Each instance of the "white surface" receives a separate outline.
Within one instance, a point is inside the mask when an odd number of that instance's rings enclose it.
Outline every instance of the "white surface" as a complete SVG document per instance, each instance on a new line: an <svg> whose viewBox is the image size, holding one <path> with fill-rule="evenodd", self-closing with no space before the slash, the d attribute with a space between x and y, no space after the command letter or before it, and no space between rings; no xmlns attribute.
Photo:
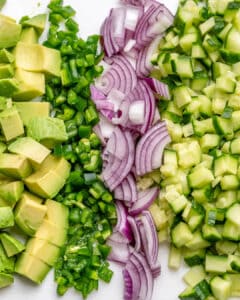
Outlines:
<svg viewBox="0 0 240 300"><path fill-rule="evenodd" d="M10 287L0 290L0 299L7 300L55 300L59 299L66 300L80 300L81 296L73 291L69 291L62 297L58 297L56 293L56 286L53 280L53 272L51 272L39 287L22 278L15 276L15 283ZM90 34L98 33L101 23L107 15L110 8L118 5L117 0L69 0L64 3L71 4L77 11L77 19L80 25L81 36L85 37ZM162 267L162 275L155 280L154 291L152 300L174 300L178 299L177 295L186 287L182 281L182 277L186 270L184 267L178 272L168 270L167 265L167 257L168 249L166 245L160 247L159 259ZM8 15L18 19L25 15L33 16L34 14L45 12L49 0L8 0L7 4L3 12ZM123 299L123 284L121 270L115 265L111 265L114 271L114 275L110 284L100 283L99 290L91 294L88 298L90 300L119 300ZM178 0L161 1L168 6L173 11L175 11Z"/></svg>

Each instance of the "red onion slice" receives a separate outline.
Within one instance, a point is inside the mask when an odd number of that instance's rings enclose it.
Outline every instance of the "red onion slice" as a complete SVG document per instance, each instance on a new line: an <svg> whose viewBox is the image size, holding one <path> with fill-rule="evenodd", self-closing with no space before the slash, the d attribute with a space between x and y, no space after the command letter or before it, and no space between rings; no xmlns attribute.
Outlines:
<svg viewBox="0 0 240 300"><path fill-rule="evenodd" d="M158 187L153 187L146 190L138 192L138 198L136 202L129 208L129 214L135 216L139 214L143 211L149 208L150 206L157 197L159 192L159 191Z"/></svg>
<svg viewBox="0 0 240 300"><path fill-rule="evenodd" d="M127 216L127 219L132 231L134 243L134 247L135 251L139 252L141 249L141 240L140 235L139 228L137 224L135 219L133 217L129 216Z"/></svg>
<svg viewBox="0 0 240 300"><path fill-rule="evenodd" d="M129 245L125 243L121 242L114 241L108 238L107 243L111 248L111 251L108 256L108 259L115 262L122 264L126 264L130 256L130 252Z"/></svg>
<svg viewBox="0 0 240 300"><path fill-rule="evenodd" d="M170 100L170 94L169 90L168 85L154 78L144 78L144 79L148 84L154 92L168 100Z"/></svg>
<svg viewBox="0 0 240 300"><path fill-rule="evenodd" d="M114 228L114 232L118 232L120 233L130 241L132 240L132 232L129 224L127 218L127 211L123 204L119 201L116 201L115 204L116 204L117 218L117 223L115 227Z"/></svg>

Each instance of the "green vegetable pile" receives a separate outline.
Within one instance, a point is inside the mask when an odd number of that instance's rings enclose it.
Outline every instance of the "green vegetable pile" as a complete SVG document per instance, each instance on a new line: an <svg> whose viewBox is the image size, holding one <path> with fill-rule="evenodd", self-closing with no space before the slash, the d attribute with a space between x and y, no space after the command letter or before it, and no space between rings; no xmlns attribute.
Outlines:
<svg viewBox="0 0 240 300"><path fill-rule="evenodd" d="M78 26L74 19L75 11L69 6L64 6L61 0L51 1L48 7L50 11L49 17L50 25L47 39L44 43L45 46L60 50L62 61L60 78L54 77L48 80L46 84L46 94L42 99L51 103L52 115L64 121L68 137L68 141L54 148L54 155L62 156L70 162L72 166L70 175L65 186L55 199L69 207L69 225L67 241L55 266L55 279L58 285L57 290L58 294L63 295L71 286L81 292L84 298L94 289L98 288L99 279L109 282L112 276L112 272L109 268L109 264L106 259L111 247L106 245L106 240L112 232L112 227L116 221L116 214L112 196L104 186L99 178L102 165L100 140L92 130L93 126L98 122L98 113L90 97L90 85L96 77L101 74L102 68L96 64L102 59L102 54L98 54L98 46L99 36L91 36L85 41L78 37Z"/></svg>
<svg viewBox="0 0 240 300"><path fill-rule="evenodd" d="M225 300L232 296L240 296L239 284L240 274L240 206L239 202L240 180L240 166L239 162L240 146L240 80L240 2L228 0L198 1L187 0L180 3L173 27L169 29L166 35L160 43L158 52L153 59L153 63L157 66L152 75L169 84L171 95L170 101L164 99L158 102L162 118L166 121L172 142L164 152L163 163L161 170L161 190L158 211L156 202L151 209L158 227L160 241L169 239L171 246L169 257L169 267L178 269L183 257L190 270L184 277L187 287L179 296L180 299L212 299Z"/></svg>

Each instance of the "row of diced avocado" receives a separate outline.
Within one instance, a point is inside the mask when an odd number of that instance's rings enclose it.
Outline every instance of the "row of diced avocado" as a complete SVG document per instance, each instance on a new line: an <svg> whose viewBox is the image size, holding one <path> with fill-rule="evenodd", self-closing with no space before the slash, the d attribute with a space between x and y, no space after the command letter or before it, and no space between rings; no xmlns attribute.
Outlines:
<svg viewBox="0 0 240 300"><path fill-rule="evenodd" d="M11 97L17 101L26 101L42 95L45 93L45 76L60 76L61 55L58 50L48 48L38 43L39 38L43 31L44 30L47 16L46 14L40 14L32 18L23 20L21 24L17 24L15 20L9 17L0 14L1 27L0 30L0 96Z"/></svg>

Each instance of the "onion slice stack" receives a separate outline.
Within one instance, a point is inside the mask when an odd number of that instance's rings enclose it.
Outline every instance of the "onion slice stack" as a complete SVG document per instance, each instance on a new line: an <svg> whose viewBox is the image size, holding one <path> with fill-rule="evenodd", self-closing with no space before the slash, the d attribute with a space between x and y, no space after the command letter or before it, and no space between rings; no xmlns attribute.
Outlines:
<svg viewBox="0 0 240 300"><path fill-rule="evenodd" d="M161 167L163 150L170 140L165 122L162 123L156 103L156 98L162 97L166 99L170 98L168 86L156 79L148 78L152 69L151 58L157 51L158 45L167 28L173 24L173 16L165 6L154 0L122 0L123 5L117 8L112 8L109 15L105 20L101 28L101 40L105 55L103 63L104 71L91 87L91 97L100 113L100 122L94 127L94 131L98 134L102 142L103 148L102 158L103 162L102 179L107 187L112 191L116 201L117 223L108 241L112 249L108 259L120 263L123 269L124 287L124 300L135 300L139 299L150 300L152 296L154 280L160 273L160 266L158 262L158 240L154 222L148 208L159 195L159 187L151 187L142 191L138 190L136 182L137 176L141 176Z"/></svg>

